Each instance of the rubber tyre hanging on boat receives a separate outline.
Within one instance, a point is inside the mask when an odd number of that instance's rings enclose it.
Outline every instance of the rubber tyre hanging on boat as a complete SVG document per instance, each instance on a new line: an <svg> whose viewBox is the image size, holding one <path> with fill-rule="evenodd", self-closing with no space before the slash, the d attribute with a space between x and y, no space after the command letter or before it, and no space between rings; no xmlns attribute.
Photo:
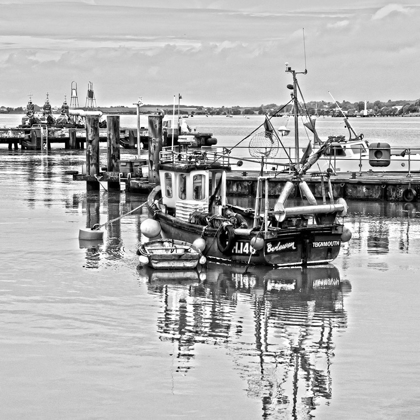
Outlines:
<svg viewBox="0 0 420 420"><path fill-rule="evenodd" d="M407 202L412 202L416 196L417 194L417 193L414 189L410 188L404 190L402 196L404 201Z"/></svg>
<svg viewBox="0 0 420 420"><path fill-rule="evenodd" d="M235 242L235 236L234 229L232 225L225 225L221 227L217 233L217 242L218 248L222 253L226 255L230 255L234 246Z"/></svg>

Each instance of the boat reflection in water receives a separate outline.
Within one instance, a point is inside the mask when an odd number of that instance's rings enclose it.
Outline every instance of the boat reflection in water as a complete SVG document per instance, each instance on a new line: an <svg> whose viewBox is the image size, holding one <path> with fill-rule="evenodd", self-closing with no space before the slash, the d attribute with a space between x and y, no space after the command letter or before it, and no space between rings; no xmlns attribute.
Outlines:
<svg viewBox="0 0 420 420"><path fill-rule="evenodd" d="M271 269L267 267L239 267L210 264L205 272L169 273L139 269L141 279L147 282L149 292L162 297L162 312L158 320L158 332L161 340L169 340L176 344L176 371L185 375L193 367L196 355L195 344L205 343L227 347L238 372L247 385L248 397L261 399L264 418L276 417L280 414L297 418L311 418L316 406L327 404L332 397L332 380L330 370L333 356L335 332L346 329L347 316L343 306L343 296L351 290L350 282L341 279L338 269L332 265L304 268Z"/></svg>

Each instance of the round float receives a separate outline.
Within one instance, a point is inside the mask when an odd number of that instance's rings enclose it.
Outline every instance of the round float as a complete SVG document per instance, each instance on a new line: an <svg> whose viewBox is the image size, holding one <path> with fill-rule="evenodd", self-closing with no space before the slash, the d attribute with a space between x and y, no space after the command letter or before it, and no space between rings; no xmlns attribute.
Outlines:
<svg viewBox="0 0 420 420"><path fill-rule="evenodd" d="M100 229L88 228L80 228L79 231L79 239L82 240L94 241L103 239L104 230Z"/></svg>

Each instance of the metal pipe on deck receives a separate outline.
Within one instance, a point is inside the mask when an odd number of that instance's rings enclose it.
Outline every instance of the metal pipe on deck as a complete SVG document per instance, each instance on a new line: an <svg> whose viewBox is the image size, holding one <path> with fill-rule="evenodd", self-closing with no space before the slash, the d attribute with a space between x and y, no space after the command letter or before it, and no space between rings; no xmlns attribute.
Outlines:
<svg viewBox="0 0 420 420"><path fill-rule="evenodd" d="M344 201L336 204L327 204L312 206L301 206L284 208L283 210L277 210L271 213L276 216L277 220L282 221L289 217L305 215L323 214L334 213L338 213L340 215L346 212L347 206Z"/></svg>
<svg viewBox="0 0 420 420"><path fill-rule="evenodd" d="M313 194L308 185L305 181L301 181L299 184L299 187L302 195L306 197L310 205L317 205L317 202Z"/></svg>

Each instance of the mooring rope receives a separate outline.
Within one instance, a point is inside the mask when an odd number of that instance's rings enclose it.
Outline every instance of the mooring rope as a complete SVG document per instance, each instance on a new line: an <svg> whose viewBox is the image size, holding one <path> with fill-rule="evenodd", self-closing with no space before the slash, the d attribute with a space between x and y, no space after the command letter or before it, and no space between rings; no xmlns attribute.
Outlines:
<svg viewBox="0 0 420 420"><path fill-rule="evenodd" d="M140 208L146 204L147 204L147 201L146 201L139 206L132 210L122 215L107 222L101 225L97 224L96 224L90 229L93 230L98 230L105 226L114 222L132 213Z"/></svg>

